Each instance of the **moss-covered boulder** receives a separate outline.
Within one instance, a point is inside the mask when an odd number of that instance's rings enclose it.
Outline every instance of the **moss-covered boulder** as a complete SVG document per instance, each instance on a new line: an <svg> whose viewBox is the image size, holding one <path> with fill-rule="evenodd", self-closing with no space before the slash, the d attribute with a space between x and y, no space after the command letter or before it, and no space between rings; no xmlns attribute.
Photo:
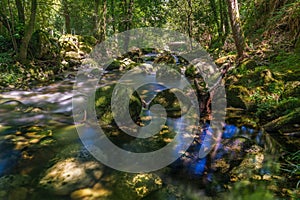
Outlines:
<svg viewBox="0 0 300 200"><path fill-rule="evenodd" d="M150 173L134 174L124 173L118 172L113 176L116 181L114 186L115 190L115 192L114 196L116 196L115 199L124 200L132 199L137 200L141 199L156 191L161 188L162 188L162 181L160 177L155 174Z"/></svg>
<svg viewBox="0 0 300 200"><path fill-rule="evenodd" d="M165 52L163 53L158 55L154 61L154 63L169 64L176 64L176 60L174 56L171 54L167 52Z"/></svg>
<svg viewBox="0 0 300 200"><path fill-rule="evenodd" d="M74 35L69 34L65 35L62 35L59 40L59 44L62 51L66 52L71 51L78 51L79 49L79 39L77 35Z"/></svg>
<svg viewBox="0 0 300 200"><path fill-rule="evenodd" d="M190 108L191 104L191 102L189 98L180 90L176 88L171 88L173 89L167 89L162 91L158 93L154 99L151 102L149 106L150 107L153 105L158 104L162 105L166 110L167 114L167 116L172 118L176 118L180 117L188 112ZM178 95L178 99L176 95Z"/></svg>
<svg viewBox="0 0 300 200"><path fill-rule="evenodd" d="M216 159L212 164L212 168L216 170L216 172L223 174L225 174L229 172L233 167L235 167L239 166L239 164L244 158L247 153L247 150L251 147L253 143L250 139L243 137L236 137L238 138L224 139L222 142L222 148L219 148L217 152L216 153Z"/></svg>
<svg viewBox="0 0 300 200"><path fill-rule="evenodd" d="M128 58L135 62L139 63L143 62L142 55L143 55L143 51L141 49L137 48L133 48L122 56L124 57L122 58Z"/></svg>
<svg viewBox="0 0 300 200"><path fill-rule="evenodd" d="M41 190L50 195L70 195L74 191L83 188L91 186L101 179L103 172L103 165L99 161L95 160L93 156L81 145L79 143L75 143L67 146L58 153L54 159L50 160L48 164L48 168L42 173L39 181L38 186Z"/></svg>
<svg viewBox="0 0 300 200"><path fill-rule="evenodd" d="M113 123L114 122L113 115L111 108L111 101L112 95L115 85L116 84L111 84L113 85L108 85L97 89L95 96L95 104L96 114L99 119L100 124L104 125L108 125ZM124 113L123 110L125 109L129 109L130 117L131 115L132 120L136 122L139 118L140 113L142 108L142 103L140 98L136 91L131 96L129 105L126 105L120 104L120 109L122 109L122 111L120 110L119 114ZM125 90L121 91L118 92L124 92L124 95L127 95Z"/></svg>
<svg viewBox="0 0 300 200"><path fill-rule="evenodd" d="M30 55L37 59L51 61L49 60L58 62L60 58L60 53L59 55L60 50L59 45L57 40L53 38L50 34L41 30L36 30L33 34L30 41L29 46Z"/></svg>
<svg viewBox="0 0 300 200"><path fill-rule="evenodd" d="M239 165L234 167L233 168L230 172L230 177L232 181L243 180L247 180L256 176L260 175L259 171L263 166L264 157L263 148L257 145L253 145L248 149L246 150L246 154Z"/></svg>
<svg viewBox="0 0 300 200"><path fill-rule="evenodd" d="M285 83L284 87L284 91L282 95L283 98L294 97L300 97L300 81L289 81Z"/></svg>
<svg viewBox="0 0 300 200"><path fill-rule="evenodd" d="M97 39L92 36L79 36L79 49L85 53L90 53L93 49L94 47L97 43L98 42Z"/></svg>
<svg viewBox="0 0 300 200"><path fill-rule="evenodd" d="M67 34L66 35L62 35L59 40L60 52L61 57L65 60L63 60L65 66L71 66L69 67L77 66L81 64L83 59L85 58L87 54L91 52L93 48L97 43L97 40L91 36L83 36Z"/></svg>
<svg viewBox="0 0 300 200"><path fill-rule="evenodd" d="M44 176L40 179L39 186L48 192L53 193L59 195L68 195L74 190L89 186L94 180L94 174L96 170L101 171L101 164L95 161L91 162L82 162L76 158L67 158L69 159L59 161L46 171Z"/></svg>
<svg viewBox="0 0 300 200"><path fill-rule="evenodd" d="M250 97L250 93L247 88L240 85L229 85L226 89L227 102L227 106L229 106L237 108L241 108L245 109L250 106L250 101L248 100Z"/></svg>
<svg viewBox="0 0 300 200"><path fill-rule="evenodd" d="M108 65L106 69L107 71L118 70L120 71L125 70L129 70L135 67L136 66L137 66L136 62L133 61L129 58L125 58L123 59L115 59Z"/></svg>

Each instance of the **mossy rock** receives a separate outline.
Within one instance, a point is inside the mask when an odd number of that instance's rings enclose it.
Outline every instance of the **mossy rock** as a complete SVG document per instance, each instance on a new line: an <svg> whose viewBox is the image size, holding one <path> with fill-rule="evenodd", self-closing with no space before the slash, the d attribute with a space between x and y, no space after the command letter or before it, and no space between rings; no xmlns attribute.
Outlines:
<svg viewBox="0 0 300 200"><path fill-rule="evenodd" d="M91 52L97 43L97 39L92 36L79 36L79 49L85 53L87 54Z"/></svg>
<svg viewBox="0 0 300 200"><path fill-rule="evenodd" d="M223 156L219 158L214 161L212 165L214 169L215 169L220 173L224 174L234 167L238 166L239 164L244 158L247 153L247 151L253 144L253 143L250 139L243 137L234 137L230 139L224 139L222 142L222 148L218 148L216 155L221 155Z"/></svg>
<svg viewBox="0 0 300 200"><path fill-rule="evenodd" d="M74 51L70 51L66 52L64 56L67 61L70 60L81 60L82 58L80 54L78 52Z"/></svg>
<svg viewBox="0 0 300 200"><path fill-rule="evenodd" d="M115 194L113 194L113 199L124 200L132 199L137 200L144 198L155 191L159 190L162 186L162 181L160 177L155 174L150 173L134 174L124 173L120 172L116 172L115 176L114 174L114 178L116 181L114 188Z"/></svg>
<svg viewBox="0 0 300 200"><path fill-rule="evenodd" d="M116 59L112 61L106 68L107 71L118 70L119 70L121 65L121 61L120 60L116 60Z"/></svg>
<svg viewBox="0 0 300 200"><path fill-rule="evenodd" d="M241 108L245 109L249 107L250 105L249 101L245 100L248 98L246 97L250 97L250 94L247 88L244 87L239 85L230 85L230 86L226 88L227 104L229 106L237 108Z"/></svg>
<svg viewBox="0 0 300 200"><path fill-rule="evenodd" d="M158 133L151 137L147 138L136 138L128 143L122 146L123 149L133 152L140 153L144 153L156 151L162 148L173 140L176 134L176 133L169 130L168 126L163 126L159 133Z"/></svg>
<svg viewBox="0 0 300 200"><path fill-rule="evenodd" d="M294 124L299 124L300 114L300 107L298 107L291 112L272 121L268 123L263 126L266 131L271 132L283 132L290 131Z"/></svg>
<svg viewBox="0 0 300 200"><path fill-rule="evenodd" d="M172 185L167 185L162 188L150 194L144 198L142 199L145 200L155 200L153 199L160 200L182 200L186 199L185 197L180 190L181 189L176 186ZM185 194L188 195L190 194Z"/></svg>
<svg viewBox="0 0 300 200"><path fill-rule="evenodd" d="M283 98L294 97L300 97L300 81L288 81L284 86L284 91L282 95Z"/></svg>
<svg viewBox="0 0 300 200"><path fill-rule="evenodd" d="M113 63L110 63L106 69L107 71L118 70L122 71L123 70L129 70L135 67L136 66L137 66L136 62L135 62L128 58L125 58L121 60L120 59L116 59L111 62Z"/></svg>
<svg viewBox="0 0 300 200"><path fill-rule="evenodd" d="M79 48L80 50L81 51L85 53L90 53L91 52L93 48L91 46L84 44L80 44Z"/></svg>
<svg viewBox="0 0 300 200"><path fill-rule="evenodd" d="M164 90L163 91L158 93L154 99L151 102L149 106L150 107L155 104L159 104L165 108L167 113L167 116L172 118L176 118L180 117L185 114L189 111L191 105L191 101L190 100L181 90L174 88L170 89ZM176 95L177 95L181 98L179 100ZM181 109L181 105L182 103L182 107Z"/></svg>
<svg viewBox="0 0 300 200"><path fill-rule="evenodd" d="M79 47L79 39L77 35L74 35L68 34L66 35L62 35L59 40L59 44L61 48L61 50L66 52L71 51L78 51Z"/></svg>
<svg viewBox="0 0 300 200"><path fill-rule="evenodd" d="M7 175L0 177L0 189L3 190L3 189L7 190L17 188L23 186L27 186L32 180L32 178L30 176L26 175L19 175L15 174L17 175Z"/></svg>
<svg viewBox="0 0 300 200"><path fill-rule="evenodd" d="M82 162L82 159L78 158L69 158L57 161L53 166L46 170L45 174L42 177L39 182L39 187L47 192L51 194L64 195L69 195L73 191L77 189L88 187L94 180L94 172L97 171L101 173L103 168L102 164L94 160L95 161Z"/></svg>
<svg viewBox="0 0 300 200"><path fill-rule="evenodd" d="M96 38L92 36L90 36L84 35L86 36L79 36L79 41L84 43L85 44L89 46L95 46L97 43L98 42Z"/></svg>
<svg viewBox="0 0 300 200"><path fill-rule="evenodd" d="M257 65L255 61L256 60L250 59L246 59L242 61L240 65L240 66L237 67L241 68L245 70L248 69L248 70L250 69L254 69Z"/></svg>
<svg viewBox="0 0 300 200"><path fill-rule="evenodd" d="M34 58L42 60L53 60L57 59L58 62L60 55L60 53L59 55L60 49L58 43L54 38L51 38L51 36L49 33L39 30L38 30L34 32L31 38L29 45L29 50Z"/></svg>
<svg viewBox="0 0 300 200"><path fill-rule="evenodd" d="M263 152L263 148L257 145L254 145L250 147L241 163L237 166L234 167L230 172L231 180L235 181L240 180L246 180L250 179L255 175L259 175L259 171L263 166L264 156Z"/></svg>
<svg viewBox="0 0 300 200"><path fill-rule="evenodd" d="M113 85L108 85L97 89L95 96L95 102L96 114L100 120L100 124L104 125L108 125L114 123L113 114L111 110L111 101L112 95L115 85L116 84L111 84ZM130 99L129 108L129 112L132 119L132 120L136 122L139 118L140 113L142 108L142 105L141 100L137 92L135 92L131 95ZM120 105L120 109L122 109L123 110L118 113L124 113L124 110L128 109L128 105ZM120 92L124 92L124 95L127 95L125 89L124 91L120 91Z"/></svg>
<svg viewBox="0 0 300 200"><path fill-rule="evenodd" d="M143 55L143 51L141 49L137 48L134 48L132 49L128 52L123 55L122 57L124 58L128 58L133 61L136 62L143 62L142 55Z"/></svg>
<svg viewBox="0 0 300 200"><path fill-rule="evenodd" d="M171 64L176 64L176 60L173 55L172 55L169 53L165 53L167 52L163 53L157 56L157 57L154 61L154 63Z"/></svg>

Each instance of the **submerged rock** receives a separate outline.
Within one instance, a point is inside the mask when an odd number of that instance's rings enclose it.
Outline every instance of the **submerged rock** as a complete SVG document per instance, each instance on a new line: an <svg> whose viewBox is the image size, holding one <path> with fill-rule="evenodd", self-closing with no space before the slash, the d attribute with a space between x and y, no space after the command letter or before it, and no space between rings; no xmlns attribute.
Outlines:
<svg viewBox="0 0 300 200"><path fill-rule="evenodd" d="M95 176L97 171L102 171L102 166L99 162L93 161L86 162L82 162L77 158L67 158L69 159L59 161L46 171L44 175L39 182L40 186L44 189L52 193L60 195L65 195L69 194L76 189L87 187L96 181L96 178L101 178Z"/></svg>
<svg viewBox="0 0 300 200"><path fill-rule="evenodd" d="M186 196L181 193L184 192L179 190L181 189L177 187L172 185L167 185L162 188L152 193L144 198L142 199L147 200L155 200L153 199L161 200L173 200L171 199L181 200L185 199Z"/></svg>
<svg viewBox="0 0 300 200"><path fill-rule="evenodd" d="M119 197L115 199L124 200L132 199L137 200L144 198L153 192L161 188L162 188L162 181L160 177L155 174L149 173L141 174L137 174L121 173L119 172L114 175L116 182L114 188L115 188L115 192L114 196Z"/></svg>
<svg viewBox="0 0 300 200"><path fill-rule="evenodd" d="M114 90L115 84L111 84L113 85L108 85L97 89L95 96L95 103L96 113L99 120L102 125L108 125L113 123L114 121L113 114L111 110L111 102L112 94ZM123 110L127 110L129 106L129 111L130 115L133 120L133 121L137 121L142 108L142 103L140 98L136 91L131 96L129 105L124 105L122 103L120 106L120 112L117 113L120 114L126 114ZM125 90L121 91L122 90L118 91L125 94L123 95L127 95Z"/></svg>
<svg viewBox="0 0 300 200"><path fill-rule="evenodd" d="M174 88L170 89L167 89L162 91L158 93L154 99L151 102L149 106L150 107L153 105L158 104L162 105L166 110L167 114L167 116L172 118L176 118L180 117L185 114L189 111L191 105L191 101L190 100L181 90Z"/></svg>
<svg viewBox="0 0 300 200"><path fill-rule="evenodd" d="M3 189L8 190L20 187L25 186L29 184L31 180L31 177L26 175L5 175L7 176L2 176L0 179L0 189L3 190Z"/></svg>
<svg viewBox="0 0 300 200"><path fill-rule="evenodd" d="M74 191L70 196L71 196L71 199L76 200L82 200L80 199L89 200L106 199L110 199L109 197L112 193L112 192L108 190L101 187L94 187L92 188L85 188Z"/></svg>
<svg viewBox="0 0 300 200"><path fill-rule="evenodd" d="M248 179L251 178L256 175L259 174L259 171L263 166L264 157L263 150L260 146L256 145L252 145L249 149L246 150L246 154L244 158L241 163L237 166L234 167L230 172L231 179L232 181Z"/></svg>

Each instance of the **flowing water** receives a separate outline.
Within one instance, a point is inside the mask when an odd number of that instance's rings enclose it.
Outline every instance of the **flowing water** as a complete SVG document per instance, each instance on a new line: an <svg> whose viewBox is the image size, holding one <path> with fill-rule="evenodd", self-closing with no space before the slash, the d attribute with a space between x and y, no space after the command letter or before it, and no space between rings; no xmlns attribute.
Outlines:
<svg viewBox="0 0 300 200"><path fill-rule="evenodd" d="M43 87L27 91L18 91L4 92L0 94L0 179L3 183L3 178L7 178L10 174L16 177L31 177L18 184L9 188L12 193L15 189L22 195L20 188L24 188L23 193L29 200L43 196L45 190L40 190L39 185L42 175L62 153L68 154L68 147L76 145L83 149L84 148L77 134L72 116L72 101L74 78L66 78L65 80ZM171 172L167 170L161 170L158 172L165 182L164 183L178 185L184 188L190 187L194 191L195 195L203 195L203 176L208 181L215 170L207 170L209 161L206 157L201 159L197 158L197 152L202 144L199 142L204 135L210 131L209 124L206 124L202 130L198 134L199 143L196 142L184 159L179 160L171 165ZM270 154L269 158L273 159L274 143L266 137L262 131L252 129L245 127L237 127L233 125L226 125L224 129L223 139L229 139L235 137L243 137L248 138L255 143L261 146L268 146ZM155 82L155 76L152 74L147 74L144 79L151 79L153 83L139 88L141 96L145 103L145 105L142 110L141 117L145 118L144 122L147 123L147 116L151 118L152 114L148 108L151 101L160 92L167 88ZM171 118L167 120L167 125L173 128L177 132L182 131L183 121L183 117ZM111 72L105 74L102 80L100 87L110 84L121 75L115 72ZM0 187L0 199L11 198L10 194L5 193L1 182ZM266 170L261 174L270 174L272 169L263 166L260 170ZM222 158L226 152L219 150L215 158ZM58 195L50 198L57 199L62 198ZM85 157L89 157L88 153L83 150ZM63 199L71 194L64 194ZM112 127L111 131L115 131L116 127ZM181 173L186 175L181 176ZM222 145L218 147L221 149ZM186 176L188 173L190 177Z"/></svg>

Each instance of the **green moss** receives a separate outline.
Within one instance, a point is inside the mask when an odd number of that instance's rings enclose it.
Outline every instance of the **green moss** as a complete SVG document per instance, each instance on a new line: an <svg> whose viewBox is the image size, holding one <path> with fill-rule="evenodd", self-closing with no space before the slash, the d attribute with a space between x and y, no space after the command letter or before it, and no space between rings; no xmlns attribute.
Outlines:
<svg viewBox="0 0 300 200"><path fill-rule="evenodd" d="M162 181L160 177L154 174L149 173L147 174L132 174L120 172L119 172L114 175L114 177L116 181L114 188L115 193L113 195L112 199L124 200L131 199L139 200L145 197L151 193L161 188L162 186Z"/></svg>
<svg viewBox="0 0 300 200"><path fill-rule="evenodd" d="M169 117L177 118L186 113L187 113L191 105L191 103L188 97L183 94L180 90L174 88L172 89L168 89L161 92L157 94L157 95L152 101L149 106L151 107L152 105L159 104L163 106L166 110L168 118ZM177 96L181 99L178 99L176 95L179 95ZM183 100L183 102L180 101Z"/></svg>
<svg viewBox="0 0 300 200"><path fill-rule="evenodd" d="M274 73L275 77L275 78L282 79L285 81L294 81L299 80L300 72L300 57L298 54L290 53L286 53L284 52L277 55L277 56L271 59L271 65L269 66L270 70Z"/></svg>
<svg viewBox="0 0 300 200"><path fill-rule="evenodd" d="M264 126L265 130L272 132L275 131L284 131L290 128L288 127L299 122L300 116L300 106L289 113L274 120L270 122L265 125Z"/></svg>
<svg viewBox="0 0 300 200"><path fill-rule="evenodd" d="M230 85L230 86L226 88L226 96L228 97L227 100L227 105L230 106L238 108L242 108L246 109L249 105L248 104L248 100L247 100L250 96L250 94L247 88L240 85Z"/></svg>
<svg viewBox="0 0 300 200"><path fill-rule="evenodd" d="M95 94L95 104L96 114L100 120L100 124L105 125L112 124L113 122L113 115L111 109L111 100L112 94L114 90L115 84L105 86L98 89L97 90ZM135 92L130 98L129 107L129 111L130 115L133 120L133 121L137 121L142 107L141 100L137 93ZM123 111L128 109L127 105L120 105L120 110L119 114L121 114L125 112ZM126 91L124 90L119 92L124 92L124 96Z"/></svg>

